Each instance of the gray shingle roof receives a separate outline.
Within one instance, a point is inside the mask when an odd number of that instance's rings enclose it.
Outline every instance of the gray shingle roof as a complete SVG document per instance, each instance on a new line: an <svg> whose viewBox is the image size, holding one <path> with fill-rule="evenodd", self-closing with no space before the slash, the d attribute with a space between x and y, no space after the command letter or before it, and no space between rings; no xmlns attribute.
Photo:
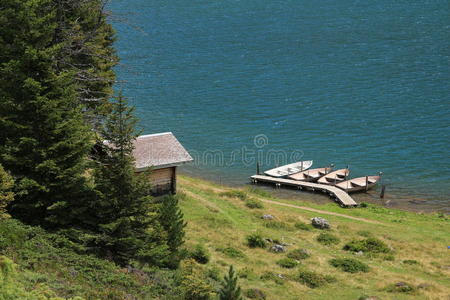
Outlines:
<svg viewBox="0 0 450 300"><path fill-rule="evenodd" d="M136 162L136 171L143 171L148 168L152 167L157 169L167 167L180 165L189 162L194 161L190 155L171 132L162 133L139 136L134 142L135 150L132 152Z"/></svg>

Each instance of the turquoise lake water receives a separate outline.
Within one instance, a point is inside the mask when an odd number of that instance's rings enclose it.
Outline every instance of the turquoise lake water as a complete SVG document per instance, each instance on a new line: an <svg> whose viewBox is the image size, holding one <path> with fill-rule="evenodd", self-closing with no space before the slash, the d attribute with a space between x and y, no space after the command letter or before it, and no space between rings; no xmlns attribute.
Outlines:
<svg viewBox="0 0 450 300"><path fill-rule="evenodd" d="M334 163L338 167L350 166L353 177L383 172L383 181L394 203L400 206L415 206L450 211L450 8L448 0L430 1L275 1L248 0L212 1L114 0L110 5L118 38L116 45L122 63L117 69L120 82L118 86L136 107L141 126L145 133L172 131L196 159L196 164L185 170L212 179L230 183L247 183L249 176L254 174L257 156L265 168L299 159L314 159L316 168Z"/></svg>

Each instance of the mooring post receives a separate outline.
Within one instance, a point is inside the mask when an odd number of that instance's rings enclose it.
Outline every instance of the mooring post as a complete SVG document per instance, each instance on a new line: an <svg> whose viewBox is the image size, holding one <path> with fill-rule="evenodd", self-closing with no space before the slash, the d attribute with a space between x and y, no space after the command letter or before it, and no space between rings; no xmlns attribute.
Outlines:
<svg viewBox="0 0 450 300"><path fill-rule="evenodd" d="M256 165L257 176L258 175L260 175L260 167L259 160Z"/></svg>
<svg viewBox="0 0 450 300"><path fill-rule="evenodd" d="M368 176L366 176L365 184L366 184L365 189L366 193L368 190L368 185L369 183Z"/></svg>
<svg viewBox="0 0 450 300"><path fill-rule="evenodd" d="M381 199L383 199L385 194L386 185L382 185L380 196Z"/></svg>

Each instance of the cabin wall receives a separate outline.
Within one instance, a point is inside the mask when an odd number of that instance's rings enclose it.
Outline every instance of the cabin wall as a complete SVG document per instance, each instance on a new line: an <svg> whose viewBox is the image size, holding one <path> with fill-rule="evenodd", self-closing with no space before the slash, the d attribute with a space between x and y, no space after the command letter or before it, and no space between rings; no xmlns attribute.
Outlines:
<svg viewBox="0 0 450 300"><path fill-rule="evenodd" d="M158 196L170 193L176 194L176 167L171 167L167 168L157 169L151 171L149 177L150 182L152 186L152 191L155 196Z"/></svg>

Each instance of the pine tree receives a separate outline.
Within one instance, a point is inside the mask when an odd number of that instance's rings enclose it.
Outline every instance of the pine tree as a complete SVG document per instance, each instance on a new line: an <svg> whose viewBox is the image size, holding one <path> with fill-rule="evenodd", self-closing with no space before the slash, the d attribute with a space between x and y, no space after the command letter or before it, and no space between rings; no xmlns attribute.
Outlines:
<svg viewBox="0 0 450 300"><path fill-rule="evenodd" d="M167 265L172 268L177 268L182 257L181 258L180 248L183 244L185 235L184 228L186 225L183 214L180 209L178 205L178 198L172 195L170 195L163 198L160 211L159 218L161 224L167 234L167 242L171 256L169 261Z"/></svg>
<svg viewBox="0 0 450 300"><path fill-rule="evenodd" d="M144 263L158 265L165 260L168 254L165 233L158 220L158 212L157 205L151 200L151 187L146 176L134 175L133 142L136 137L135 127L137 120L133 114L133 108L128 106L125 98L120 94L112 104L112 111L106 120L102 132L102 136L107 142L103 153L96 158L97 164L94 176L96 183L97 196L92 209L95 213L91 223L97 222L94 232L95 238L91 243L100 255L109 257L121 265L126 265L132 259L136 259Z"/></svg>
<svg viewBox="0 0 450 300"><path fill-rule="evenodd" d="M100 120L108 111L108 101L113 93L112 86L115 81L115 74L112 68L117 65L118 59L113 44L115 40L115 33L112 27L107 21L108 14L105 10L106 0L52 0L56 5L55 11L57 22L57 27L54 38L56 42L63 42L64 46L56 58L58 67L65 70L73 70L74 74L73 78L77 84L78 99L86 108L85 115L91 123Z"/></svg>
<svg viewBox="0 0 450 300"><path fill-rule="evenodd" d="M8 218L9 216L6 211L6 208L8 204L14 200L14 194L12 191L14 185L14 181L12 177L6 172L2 166L1 164L0 167L0 219L4 218Z"/></svg>
<svg viewBox="0 0 450 300"><path fill-rule="evenodd" d="M0 12L0 26L2 33L0 40L0 50L2 62L0 66L0 162L15 178L16 200L8 207L11 214L28 223L41 225L50 228L68 227L77 222L72 217L72 209L83 209L77 206L81 198L85 197L89 189L89 181L86 175L88 153L92 146L92 137L90 129L84 125L82 110L78 100L72 70L59 70L55 58L59 56L65 44L54 41L57 23L54 5L51 0L3 0Z"/></svg>
<svg viewBox="0 0 450 300"><path fill-rule="evenodd" d="M237 284L237 277L234 271L233 266L230 266L228 273L224 278L223 282L222 283L222 287L219 292L219 299L222 300L242 300L241 293L241 289Z"/></svg>

